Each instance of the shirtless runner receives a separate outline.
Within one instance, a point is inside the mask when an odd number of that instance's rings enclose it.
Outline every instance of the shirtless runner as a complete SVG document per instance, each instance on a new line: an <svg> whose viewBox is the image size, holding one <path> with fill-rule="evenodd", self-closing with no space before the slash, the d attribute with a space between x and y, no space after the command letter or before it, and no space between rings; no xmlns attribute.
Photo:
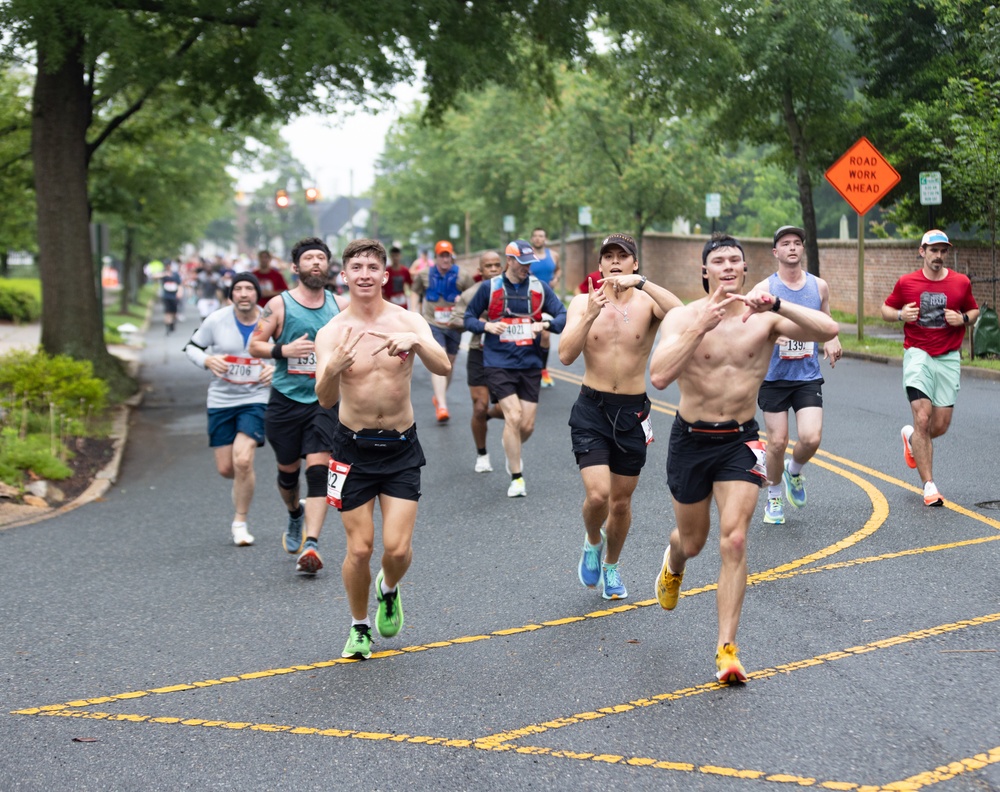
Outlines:
<svg viewBox="0 0 1000 792"><path fill-rule="evenodd" d="M619 557L631 524L631 500L653 436L649 420L651 405L645 391L646 364L663 316L682 304L674 294L640 276L635 240L625 234L613 234L605 239L600 250L601 287L595 291L592 281L588 283L588 293L576 296L569 306L567 324L559 343L559 361L568 366L583 352L585 369L581 391L570 415L572 445L586 490L582 513L586 537L578 568L580 582L591 589L600 584L603 599L622 599L628 595L618 569Z"/></svg>
<svg viewBox="0 0 1000 792"><path fill-rule="evenodd" d="M432 374L447 375L451 367L446 350L436 342L427 323L421 316L384 300L382 288L386 275L386 251L379 241L359 238L344 248L342 275L352 298L348 306L316 334L316 392L320 405L331 406L339 401L340 423L334 437L328 482L328 501L340 511L346 533L347 547L342 574L353 622L342 657L365 659L371 656L371 635L368 608L374 533L374 506L377 497L381 511L383 548L381 567L375 579L376 629L383 638L395 636L403 626L403 609L397 587L412 560L412 536L420 493L420 468L426 462L417 437L410 394L415 354Z"/></svg>
<svg viewBox="0 0 1000 792"><path fill-rule="evenodd" d="M656 595L661 607L669 611L676 607L686 563L703 549L709 535L713 495L719 511L721 564L717 593L718 626L717 679L725 683L746 682L746 673L738 658L736 636L747 580L746 548L747 532L766 476L764 447L759 440L756 419L756 395L768 369L772 348L780 336L799 341L827 342L837 336L838 324L826 313L783 301L758 288L741 295L747 274L743 248L735 238L716 233L703 249L702 280L708 296L669 313L663 323L662 336L650 362L651 383L661 391L676 380L681 396L668 451L667 474L676 520L656 583Z"/></svg>

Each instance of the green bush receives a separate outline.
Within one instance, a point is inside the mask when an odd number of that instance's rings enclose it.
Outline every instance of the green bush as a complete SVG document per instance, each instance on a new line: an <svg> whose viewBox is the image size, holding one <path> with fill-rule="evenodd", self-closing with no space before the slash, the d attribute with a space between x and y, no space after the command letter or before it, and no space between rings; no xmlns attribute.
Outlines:
<svg viewBox="0 0 1000 792"><path fill-rule="evenodd" d="M17 281L0 280L0 320L24 323L38 321L41 315L41 304L39 299L31 290L20 287Z"/></svg>
<svg viewBox="0 0 1000 792"><path fill-rule="evenodd" d="M51 403L56 413L70 419L80 420L104 412L108 395L108 384L93 376L93 365L88 361L78 361L64 355L50 356L44 352L15 351L0 357L0 396L12 415L18 410L26 409L31 413L44 417L49 416Z"/></svg>
<svg viewBox="0 0 1000 792"><path fill-rule="evenodd" d="M29 435L23 439L19 438L15 429L9 428L0 431L0 478L13 486L20 486L23 481L23 471L30 470L43 479L52 480L60 480L70 477L73 473L72 469L53 454L50 435L44 434ZM72 456L60 443L57 452Z"/></svg>

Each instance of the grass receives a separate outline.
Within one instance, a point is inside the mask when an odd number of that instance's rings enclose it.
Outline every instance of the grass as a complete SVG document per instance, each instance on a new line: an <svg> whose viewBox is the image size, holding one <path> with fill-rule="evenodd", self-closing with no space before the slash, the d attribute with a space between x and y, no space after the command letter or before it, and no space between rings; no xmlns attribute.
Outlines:
<svg viewBox="0 0 1000 792"><path fill-rule="evenodd" d="M109 344L121 344L125 341L117 329L120 324L129 323L141 327L144 322L148 305L154 299L158 292L158 287L154 284L147 284L139 290L136 303L130 305L126 313L119 313L117 300L113 306L105 306L104 312L105 342Z"/></svg>

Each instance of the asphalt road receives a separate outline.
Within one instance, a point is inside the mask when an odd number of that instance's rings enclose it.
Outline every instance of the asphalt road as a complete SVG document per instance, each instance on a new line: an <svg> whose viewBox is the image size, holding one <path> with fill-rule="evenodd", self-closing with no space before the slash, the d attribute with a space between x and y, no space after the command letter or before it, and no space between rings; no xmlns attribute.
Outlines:
<svg viewBox="0 0 1000 792"><path fill-rule="evenodd" d="M496 473L475 475L463 352L450 393L453 418L445 428L434 424L428 375L418 364L414 387L418 426L427 458L412 566L401 587L407 624L398 638L376 641L371 661L340 662L350 618L339 573L345 543L337 514L331 510L320 546L327 567L314 578L299 576L279 544L284 522L270 449L257 454L258 489L249 522L257 545L238 549L229 541L229 484L216 475L205 432L204 402L206 379L180 352L193 319L167 340L154 322L143 358L144 402L134 413L121 476L104 499L42 523L0 531L1 790L281 789L285 790L776 789L798 785L840 790L910 789L1000 790L1000 513L977 504L1000 501L998 383L965 377L952 428L935 446L936 477L948 508L924 508L915 473L903 465L898 428L909 419L897 366L844 359L827 377L825 433L821 453L807 469L809 504L778 527L754 523L749 545L750 586L738 638L751 682L735 689L714 684L716 542L689 564L679 608L665 614L653 600L653 583L673 519L663 475L675 388L655 395L655 442L634 499L634 521L620 567L631 597L609 604L577 581L582 491L565 424L583 368L552 365L557 387L542 392L537 431L524 452L528 498L507 500L499 424L491 421L489 444Z"/></svg>

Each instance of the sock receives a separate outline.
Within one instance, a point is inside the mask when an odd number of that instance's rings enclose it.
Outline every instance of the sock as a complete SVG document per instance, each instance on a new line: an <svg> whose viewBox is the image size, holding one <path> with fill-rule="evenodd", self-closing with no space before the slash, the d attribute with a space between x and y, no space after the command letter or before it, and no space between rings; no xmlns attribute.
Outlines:
<svg viewBox="0 0 1000 792"><path fill-rule="evenodd" d="M307 537L305 541L303 549L311 546L316 549L318 549L318 537L316 538L311 537Z"/></svg>
<svg viewBox="0 0 1000 792"><path fill-rule="evenodd" d="M591 544L588 537L587 539L586 537L585 542L587 546L594 549L598 549L602 547L603 542L601 542L597 544Z"/></svg>
<svg viewBox="0 0 1000 792"><path fill-rule="evenodd" d="M486 448L477 448L477 454L480 456L484 456L488 453Z"/></svg>
<svg viewBox="0 0 1000 792"><path fill-rule="evenodd" d="M384 578L380 583L381 594L386 595L396 591L396 587L388 588L385 583Z"/></svg>
<svg viewBox="0 0 1000 792"><path fill-rule="evenodd" d="M788 466L788 471L790 475L794 476L798 476L801 472L804 466L799 464L794 459L790 459Z"/></svg>
<svg viewBox="0 0 1000 792"><path fill-rule="evenodd" d="M924 496L938 494L938 491L934 482L933 481L929 481L924 484Z"/></svg>
<svg viewBox="0 0 1000 792"><path fill-rule="evenodd" d="M300 501L298 505L296 510L288 513L292 518L297 519L303 516L304 512L304 509Z"/></svg>
<svg viewBox="0 0 1000 792"><path fill-rule="evenodd" d="M513 481L523 477L522 473L511 473L511 480Z"/></svg>
<svg viewBox="0 0 1000 792"><path fill-rule="evenodd" d="M543 370L547 370L547 363L548 363L550 348L540 348L541 356L543 365L542 366Z"/></svg>
<svg viewBox="0 0 1000 792"><path fill-rule="evenodd" d="M371 624L370 622L370 618L366 616L363 620L359 620L352 617L352 626L364 625L370 628Z"/></svg>
<svg viewBox="0 0 1000 792"><path fill-rule="evenodd" d="M780 485L768 485L768 498L779 498L783 496L784 490L783 485L779 484Z"/></svg>

